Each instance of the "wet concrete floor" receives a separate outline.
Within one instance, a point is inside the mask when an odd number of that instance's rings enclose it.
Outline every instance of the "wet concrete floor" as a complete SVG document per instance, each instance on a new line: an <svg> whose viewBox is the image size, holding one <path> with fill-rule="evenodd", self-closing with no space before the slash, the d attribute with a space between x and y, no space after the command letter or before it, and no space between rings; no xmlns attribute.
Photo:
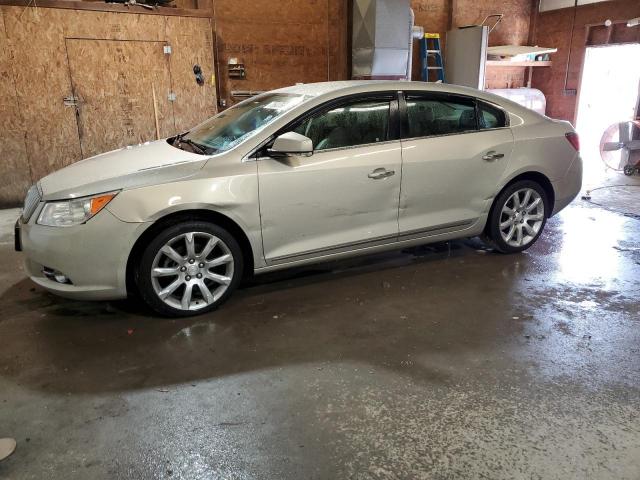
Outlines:
<svg viewBox="0 0 640 480"><path fill-rule="evenodd" d="M640 220L578 201L550 221L541 240L525 254L505 256L485 251L477 240L459 241L272 275L242 289L217 312L189 320L157 319L131 303L87 303L58 299L27 281L8 234L0 239L0 436L16 437L16 454L0 464L0 478L23 479L183 478L188 479L463 479L639 479L640 471Z"/></svg>

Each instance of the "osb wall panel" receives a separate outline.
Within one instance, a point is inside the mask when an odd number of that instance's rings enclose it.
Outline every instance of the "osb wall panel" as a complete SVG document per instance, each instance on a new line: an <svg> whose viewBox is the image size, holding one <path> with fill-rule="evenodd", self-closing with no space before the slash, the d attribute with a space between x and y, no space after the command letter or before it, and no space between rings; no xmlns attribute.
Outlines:
<svg viewBox="0 0 640 480"><path fill-rule="evenodd" d="M552 55L553 65L549 68L535 68L532 79L532 86L543 91L547 100L547 116L575 122L577 102L577 93L580 83L580 76L586 48L587 32L586 25L601 23L608 19L613 21L624 20L640 16L640 2L636 0L619 0L579 6L575 11L575 23L572 37L571 32L575 9L571 8L540 13L537 18L535 42L558 48L558 52Z"/></svg>
<svg viewBox="0 0 640 480"><path fill-rule="evenodd" d="M70 10L72 11L63 11L61 20L64 37L69 38L101 39L118 40L161 41L165 40L164 28L166 17L157 15L131 14ZM45 12L60 12L60 10L46 9L38 9Z"/></svg>
<svg viewBox="0 0 640 480"><path fill-rule="evenodd" d="M14 61L12 65L18 101L26 128L25 137L32 178L37 179L80 158L80 149L74 108L64 107L63 97L71 94L71 88L64 41L65 12L61 10L2 7L8 38L14 53Z"/></svg>
<svg viewBox="0 0 640 480"><path fill-rule="evenodd" d="M176 8L185 9L194 9L198 8L197 1L195 0L173 0L173 4Z"/></svg>
<svg viewBox="0 0 640 480"><path fill-rule="evenodd" d="M156 139L155 115L157 111L160 137L168 136L175 131L172 108L166 94L172 87L166 59L163 50L164 42L150 41L123 41L109 40L67 39L66 43L74 92L80 100L78 123L82 156L87 157L115 149L127 144L133 144ZM101 63L110 64L109 68L100 68ZM156 93L155 109L153 95L154 89Z"/></svg>
<svg viewBox="0 0 640 480"><path fill-rule="evenodd" d="M179 17L167 17L166 30L166 39L173 48L173 52L169 57L172 85L173 90L179 95L173 105L174 123L175 131L183 131L201 122L216 113L216 97L215 84L212 80L215 69L213 57L212 28L210 19L202 19ZM202 86L197 84L193 71L194 65L199 65L203 72L205 82Z"/></svg>
<svg viewBox="0 0 640 480"><path fill-rule="evenodd" d="M238 101L231 97L231 90L266 90L302 82L306 83L346 78L347 44L346 36L347 16L345 1L335 0L289 0L278 2L263 0L215 0L214 5L216 26L220 95L228 101ZM246 66L246 79L231 79L227 73L227 66L229 58L236 58Z"/></svg>
<svg viewBox="0 0 640 480"><path fill-rule="evenodd" d="M20 108L21 119L11 112L1 118L14 125L29 125L22 132L31 173L30 181L34 181L51 172L80 159L81 152L75 108L64 105L63 98L72 94L72 78L66 46L66 39L127 40L136 41L171 42L174 56L167 66L175 80L170 84L178 99L171 106L171 124L164 123L161 111L161 135L168 135L201 121L215 112L216 101L214 88L210 85L198 87L192 71L194 61L201 65L205 78L210 81L213 70L213 54L211 36L211 23L209 19L122 13L64 10L60 9L12 7L0 7L6 27L7 47L1 51L11 51L14 60L0 70L3 78L15 78L13 97ZM10 188L0 184L0 197L20 201L25 187ZM94 58L86 67L98 71L108 71L109 65ZM168 90L157 91L158 103L166 101ZM8 161L3 158L1 168L5 169ZM2 133L2 143L8 134ZM3 99L3 105L9 104L7 99Z"/></svg>
<svg viewBox="0 0 640 480"><path fill-rule="evenodd" d="M3 14L0 10L0 208L12 205L15 199L22 196L30 184L30 174L24 137L24 130L18 100L15 94L15 84L11 67L12 57L12 52L9 47L4 26Z"/></svg>

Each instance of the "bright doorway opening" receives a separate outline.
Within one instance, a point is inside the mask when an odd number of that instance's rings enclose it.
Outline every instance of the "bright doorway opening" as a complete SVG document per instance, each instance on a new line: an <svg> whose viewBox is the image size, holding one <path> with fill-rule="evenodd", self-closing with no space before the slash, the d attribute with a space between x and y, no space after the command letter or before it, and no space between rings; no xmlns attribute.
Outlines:
<svg viewBox="0 0 640 480"><path fill-rule="evenodd" d="M610 45L609 46L587 47L582 75L576 128L580 135L582 156L584 163L584 186L588 187L600 184L605 176L619 174L607 169L600 155L599 146L603 133L609 126L635 118L640 88L640 44Z"/></svg>

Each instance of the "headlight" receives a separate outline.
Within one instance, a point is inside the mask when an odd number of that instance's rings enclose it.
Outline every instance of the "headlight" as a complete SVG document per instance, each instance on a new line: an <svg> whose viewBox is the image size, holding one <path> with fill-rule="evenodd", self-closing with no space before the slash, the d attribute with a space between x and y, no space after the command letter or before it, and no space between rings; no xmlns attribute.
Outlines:
<svg viewBox="0 0 640 480"><path fill-rule="evenodd" d="M82 224L98 213L101 210L115 197L118 192L110 192L94 196L62 201L46 202L37 221L38 224L47 226L66 227Z"/></svg>

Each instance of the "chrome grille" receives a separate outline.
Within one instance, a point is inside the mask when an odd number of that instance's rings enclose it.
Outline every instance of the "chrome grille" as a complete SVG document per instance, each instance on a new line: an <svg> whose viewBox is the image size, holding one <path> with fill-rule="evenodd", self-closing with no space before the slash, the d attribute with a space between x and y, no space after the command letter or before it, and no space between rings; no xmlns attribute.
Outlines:
<svg viewBox="0 0 640 480"><path fill-rule="evenodd" d="M37 184L33 184L28 191L24 203L22 217L25 222L27 222L33 214L41 199L41 193L39 188Z"/></svg>

